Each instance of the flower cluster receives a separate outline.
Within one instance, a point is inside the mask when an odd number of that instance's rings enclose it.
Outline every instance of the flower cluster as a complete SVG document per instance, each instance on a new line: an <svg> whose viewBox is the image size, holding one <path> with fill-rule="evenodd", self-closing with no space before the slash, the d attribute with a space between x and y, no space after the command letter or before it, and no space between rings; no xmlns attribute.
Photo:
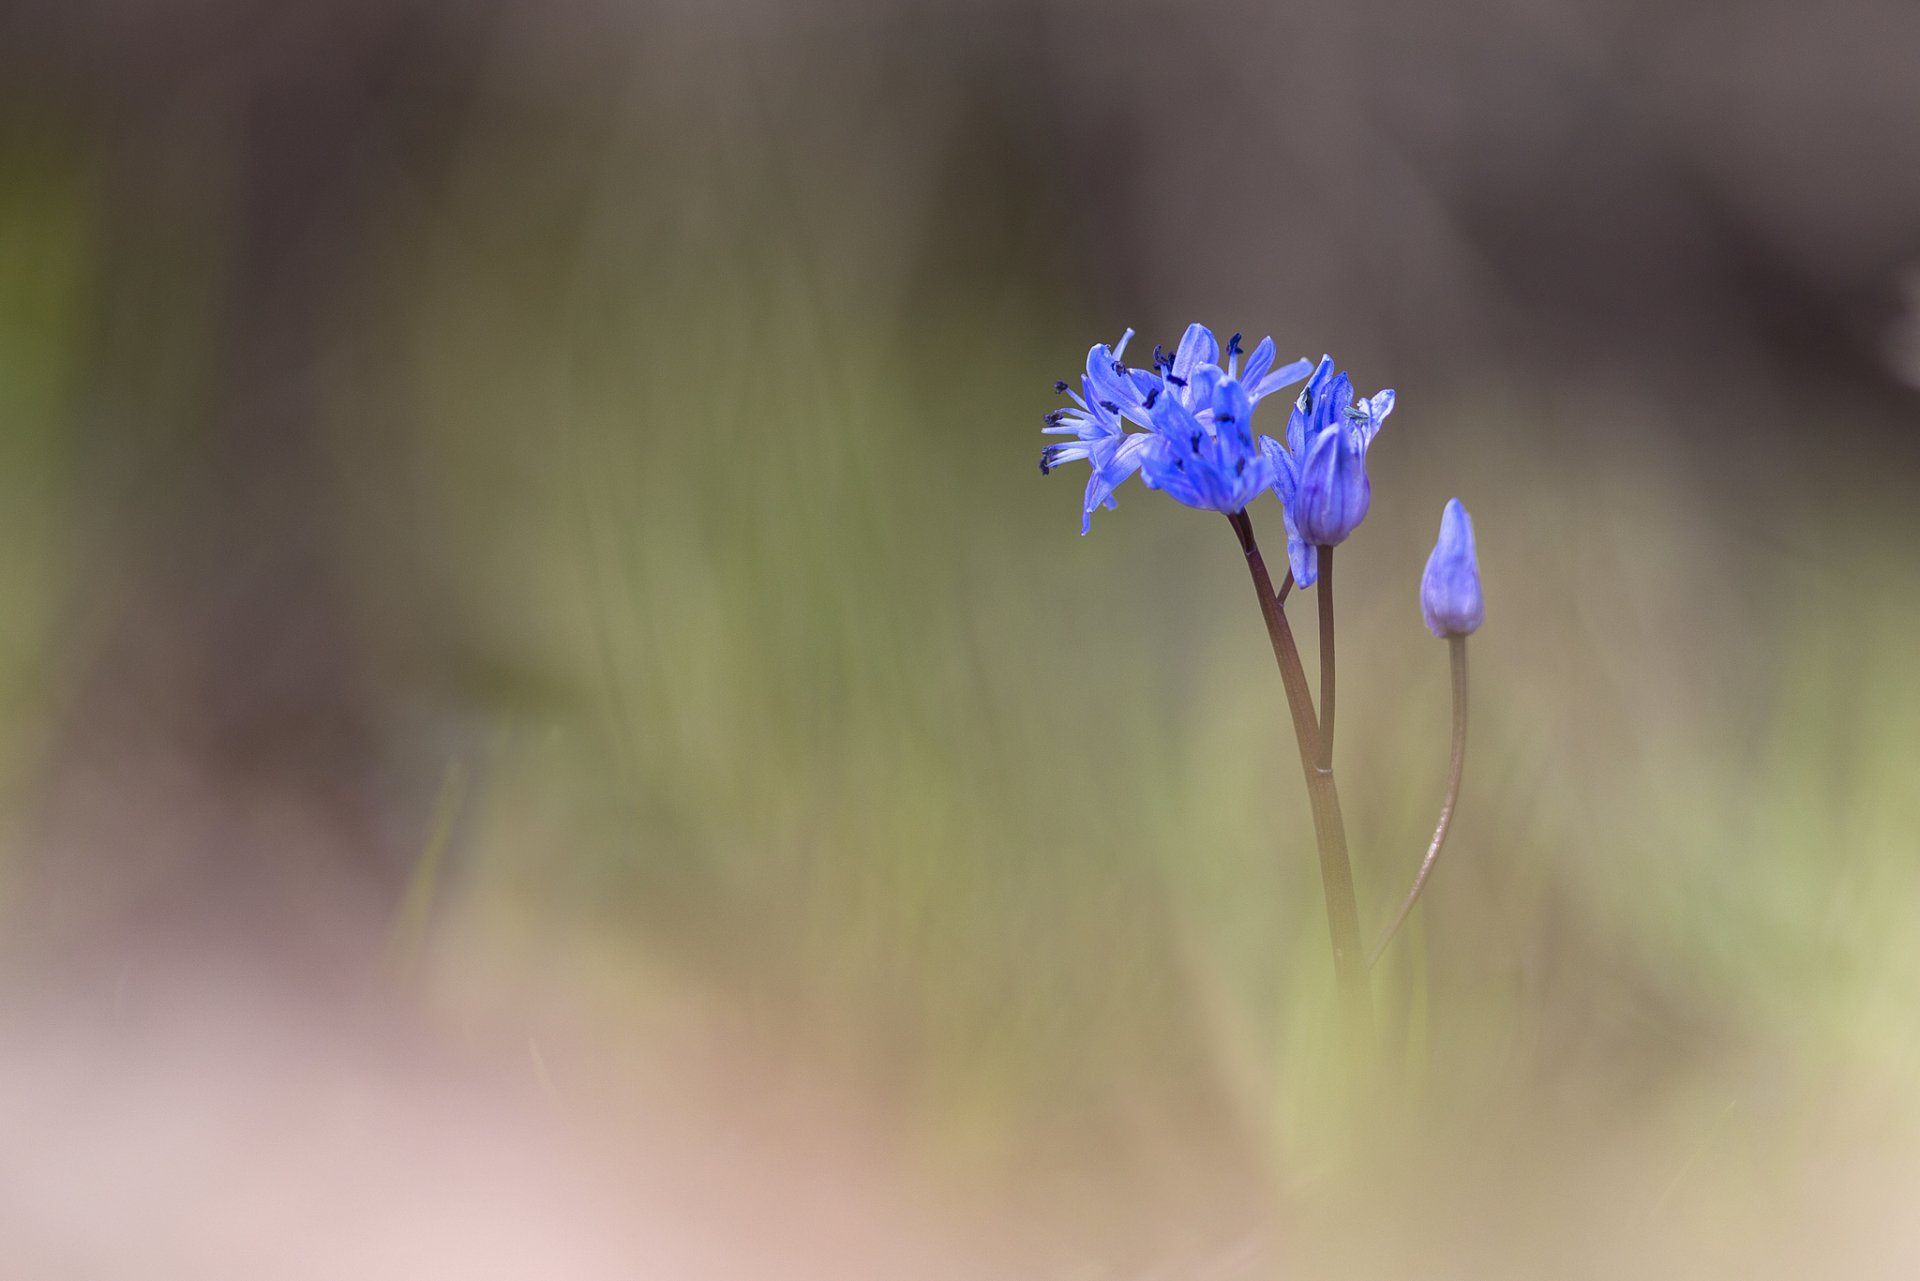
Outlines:
<svg viewBox="0 0 1920 1281"><path fill-rule="evenodd" d="M1132 329L1115 346L1094 345L1077 392L1062 381L1055 390L1071 395L1075 407L1048 414L1045 433L1075 436L1075 442L1049 445L1040 456L1043 474L1069 461L1087 459L1092 469L1083 502L1083 534L1096 507L1114 507L1113 493L1136 470L1147 488L1161 490L1187 506L1231 514L1242 510L1264 491L1273 490L1285 504L1290 564L1299 585L1310 585L1317 577L1315 546L1341 543L1365 517L1371 495L1365 469L1365 453L1393 405L1392 390L1355 402L1351 379L1324 356L1316 369L1304 358L1276 368L1276 346L1269 336L1242 360L1241 336L1235 333L1223 350L1210 329L1194 323L1171 354L1156 346L1151 369L1127 366L1123 358ZM1288 423L1285 444L1253 432L1252 418L1259 401L1305 378Z"/></svg>
<svg viewBox="0 0 1920 1281"><path fill-rule="evenodd" d="M1077 443L1051 445L1041 453L1041 471L1048 472L1067 461L1088 458L1092 469L1083 504L1083 534L1096 507L1113 507L1113 491L1137 470L1148 488L1163 490L1187 506L1229 513L1239 511L1275 482L1272 467L1251 430L1252 414L1259 401L1299 380L1310 368L1304 359L1275 370L1275 343L1267 337L1242 362L1241 335L1234 334L1223 351L1211 330L1194 323L1171 354L1156 346L1152 369L1130 367L1121 359L1134 331L1129 330L1114 348L1099 343L1090 350L1079 392L1060 382L1055 390L1071 394L1075 407L1048 414L1046 434L1074 434ZM1128 422L1144 430L1127 431Z"/></svg>

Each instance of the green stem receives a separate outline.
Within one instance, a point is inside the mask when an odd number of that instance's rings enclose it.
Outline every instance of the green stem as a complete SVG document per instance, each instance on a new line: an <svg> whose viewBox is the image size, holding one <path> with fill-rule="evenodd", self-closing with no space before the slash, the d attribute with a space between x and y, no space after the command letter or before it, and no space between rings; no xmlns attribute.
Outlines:
<svg viewBox="0 0 1920 1281"><path fill-rule="evenodd" d="M1410 889L1395 918L1369 956L1368 967L1376 963L1403 926L1420 898L1445 843L1456 807L1463 771L1467 732L1468 698L1468 674L1465 636L1453 636L1449 638L1453 706L1450 766L1444 799L1432 841Z"/></svg>
<svg viewBox="0 0 1920 1281"><path fill-rule="evenodd" d="M1333 771L1318 764L1319 730L1313 709L1312 698L1296 642L1257 545L1250 522L1244 510L1228 516L1244 551L1286 693L1313 817L1336 976L1355 1057L1362 1062L1372 1057L1373 1027L1371 992L1363 951L1351 868Z"/></svg>

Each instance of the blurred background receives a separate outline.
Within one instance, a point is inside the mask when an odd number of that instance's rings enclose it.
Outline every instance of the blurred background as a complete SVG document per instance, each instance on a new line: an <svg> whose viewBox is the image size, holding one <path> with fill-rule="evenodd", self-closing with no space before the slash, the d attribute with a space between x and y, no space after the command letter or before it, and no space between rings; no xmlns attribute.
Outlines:
<svg viewBox="0 0 1920 1281"><path fill-rule="evenodd" d="M17 1277L1912 1277L1920 1262L1920 529L1920 16L1903 0L1768 5L1366 0L1337 6L561 0L11 0L0 19L0 1266ZM1473 740L1454 838L1412 931L1376 973L1389 1067L1357 1119L1340 1046L1311 830L1278 680L1227 524L1129 485L1079 538L1080 468L1039 476L1040 420L1095 341L1173 342L1192 319L1340 363L1400 403L1372 455L1374 513L1341 554L1340 770L1368 934L1384 925L1426 845L1446 768L1446 650L1420 626L1416 585L1447 497L1474 511L1490 612L1474 649ZM1290 607L1313 664L1310 600Z"/></svg>

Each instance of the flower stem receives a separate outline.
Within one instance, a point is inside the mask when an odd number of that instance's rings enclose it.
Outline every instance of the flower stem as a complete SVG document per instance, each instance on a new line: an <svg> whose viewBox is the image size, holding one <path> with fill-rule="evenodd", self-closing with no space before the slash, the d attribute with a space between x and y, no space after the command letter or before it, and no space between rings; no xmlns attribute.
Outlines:
<svg viewBox="0 0 1920 1281"><path fill-rule="evenodd" d="M1456 807L1462 776L1466 746L1468 703L1468 674L1465 636L1456 635L1449 638L1453 709L1451 754L1447 786L1437 825L1429 848L1406 897L1395 918L1369 956L1368 967L1376 963L1403 926L1419 899L1445 842Z"/></svg>
<svg viewBox="0 0 1920 1281"><path fill-rule="evenodd" d="M1355 1057L1363 1062L1372 1056L1373 1023L1370 983L1364 961L1351 868L1333 771L1318 764L1319 730L1299 650L1256 543L1250 521L1244 510L1229 516L1246 558L1286 693L1313 817L1336 975Z"/></svg>
<svg viewBox="0 0 1920 1281"><path fill-rule="evenodd" d="M1335 723L1335 634L1333 580L1333 546L1319 546L1317 551L1318 571L1319 669L1321 689L1317 764L1322 771L1332 770Z"/></svg>

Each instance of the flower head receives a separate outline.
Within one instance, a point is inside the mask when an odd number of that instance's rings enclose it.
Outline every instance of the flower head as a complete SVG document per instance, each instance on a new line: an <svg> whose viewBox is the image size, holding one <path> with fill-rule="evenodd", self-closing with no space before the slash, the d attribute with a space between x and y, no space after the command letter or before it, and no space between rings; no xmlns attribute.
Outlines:
<svg viewBox="0 0 1920 1281"><path fill-rule="evenodd" d="M1370 506L1370 486L1365 467L1366 453L1395 402L1391 388L1355 402L1351 379L1345 372L1336 372L1331 356L1324 356L1298 397L1288 424L1286 449L1268 439L1262 445L1273 466L1275 491L1285 504L1291 566L1297 583L1306 587L1317 580L1317 546L1332 546L1344 541L1363 520Z"/></svg>
<svg viewBox="0 0 1920 1281"><path fill-rule="evenodd" d="M1072 396L1074 407L1048 415L1047 434L1072 434L1076 441L1049 446L1040 457L1043 474L1064 463L1086 458L1092 469L1083 504L1083 534L1096 507L1114 505L1113 491L1137 470L1147 487L1164 491L1188 507L1236 513L1274 483L1273 463L1252 430L1252 412L1261 399L1298 381L1310 368L1304 359L1275 370L1275 343L1268 337L1241 363L1240 335L1234 334L1223 355L1215 335L1203 325L1193 324L1172 354L1156 347L1152 370L1127 367L1122 358L1131 329L1113 349L1099 343L1090 352L1079 392L1060 382L1056 388ZM1146 430L1128 431L1128 422Z"/></svg>
<svg viewBox="0 0 1920 1281"><path fill-rule="evenodd" d="M1466 636L1479 628L1484 620L1484 607L1478 570L1472 520L1464 507L1457 498L1450 500L1443 513L1439 535L1421 581L1421 607L1426 626L1438 637Z"/></svg>

